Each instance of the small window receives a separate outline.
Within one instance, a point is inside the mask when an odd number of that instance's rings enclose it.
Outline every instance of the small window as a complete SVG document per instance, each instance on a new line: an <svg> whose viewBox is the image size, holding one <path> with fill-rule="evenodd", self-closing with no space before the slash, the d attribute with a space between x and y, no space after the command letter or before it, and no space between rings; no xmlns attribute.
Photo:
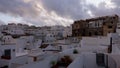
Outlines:
<svg viewBox="0 0 120 68"><path fill-rule="evenodd" d="M106 25L105 21L104 23L103 21L103 25Z"/></svg>
<svg viewBox="0 0 120 68"><path fill-rule="evenodd" d="M90 31L89 34L90 37L92 35Z"/></svg>
<svg viewBox="0 0 120 68"><path fill-rule="evenodd" d="M112 26L108 26L108 28L112 28Z"/></svg>
<svg viewBox="0 0 120 68"><path fill-rule="evenodd" d="M115 19L115 17L112 18Z"/></svg>
<svg viewBox="0 0 120 68"><path fill-rule="evenodd" d="M15 49L13 49L13 52L15 52Z"/></svg>
<svg viewBox="0 0 120 68"><path fill-rule="evenodd" d="M111 31L108 31L108 33L111 33Z"/></svg>
<svg viewBox="0 0 120 68"><path fill-rule="evenodd" d="M100 53L97 53L96 56L96 62L98 66L105 66L105 55Z"/></svg>
<svg viewBox="0 0 120 68"><path fill-rule="evenodd" d="M111 24L113 24L113 21L111 21Z"/></svg>
<svg viewBox="0 0 120 68"><path fill-rule="evenodd" d="M95 23L95 27L97 27L97 23Z"/></svg>
<svg viewBox="0 0 120 68"><path fill-rule="evenodd" d="M95 32L95 35L98 35L98 32Z"/></svg>
<svg viewBox="0 0 120 68"><path fill-rule="evenodd" d="M100 23L98 23L97 26L100 27Z"/></svg>

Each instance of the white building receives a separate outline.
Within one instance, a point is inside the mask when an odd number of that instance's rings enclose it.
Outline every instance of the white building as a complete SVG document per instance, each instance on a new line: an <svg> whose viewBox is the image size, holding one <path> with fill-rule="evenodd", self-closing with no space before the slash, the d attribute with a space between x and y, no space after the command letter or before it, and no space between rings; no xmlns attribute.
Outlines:
<svg viewBox="0 0 120 68"><path fill-rule="evenodd" d="M120 36L120 23L117 23L117 27L116 31Z"/></svg>
<svg viewBox="0 0 120 68"><path fill-rule="evenodd" d="M7 65L9 67L10 60L14 59L16 55L16 54L15 50L16 52L15 45L8 44L10 45L1 45L0 48L0 67L6 66Z"/></svg>
<svg viewBox="0 0 120 68"><path fill-rule="evenodd" d="M28 27L28 25L18 24L11 23L7 25L1 25L1 28L0 28L2 32L7 33L5 34L16 35L24 35L25 33L24 34L24 29Z"/></svg>
<svg viewBox="0 0 120 68"><path fill-rule="evenodd" d="M42 42L42 40L40 39L35 39L34 44L35 49L37 49L41 46Z"/></svg>
<svg viewBox="0 0 120 68"><path fill-rule="evenodd" d="M120 68L116 66L118 66L116 63L115 58L113 58L110 54L106 54L102 53L104 54L98 53L85 53L83 54L82 54L71 63L67 68L103 68L107 67L110 68Z"/></svg>
<svg viewBox="0 0 120 68"><path fill-rule="evenodd" d="M15 44L15 39L11 37L13 36L8 35L4 36L2 36L1 43L2 45L6 45L9 44L7 45L11 44Z"/></svg>

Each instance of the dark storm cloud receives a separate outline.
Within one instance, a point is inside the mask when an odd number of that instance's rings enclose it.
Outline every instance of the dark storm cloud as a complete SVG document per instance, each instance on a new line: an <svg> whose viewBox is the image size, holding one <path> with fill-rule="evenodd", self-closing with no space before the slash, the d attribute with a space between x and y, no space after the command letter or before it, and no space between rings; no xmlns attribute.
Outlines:
<svg viewBox="0 0 120 68"><path fill-rule="evenodd" d="M23 20L32 24L39 25L47 25L56 24L54 25L58 24L62 24L66 25L71 24L69 20L78 20L86 18L90 18L91 16L88 12L88 11L92 11L91 12L93 15L99 17L97 16L109 15L116 14L120 15L120 6L119 4L120 0L111 0L112 3L118 7L112 8L110 8L106 7L107 2L102 2L97 6L96 6L92 4L86 4L86 1L84 0L28 0L30 1L24 0L0 0L0 13L6 14L6 13L12 16L19 16L23 18ZM51 13L54 12L54 14Z"/></svg>
<svg viewBox="0 0 120 68"><path fill-rule="evenodd" d="M34 9L34 6L30 3L26 3L22 0L0 0L0 12L5 13L6 13L17 16L32 16L37 15L36 9Z"/></svg>
<svg viewBox="0 0 120 68"><path fill-rule="evenodd" d="M89 11L91 11L92 14L96 17L100 16L113 15L115 14L120 15L120 11L119 13L120 9L120 3L119 5L120 1L120 0L110 0L112 1L108 0L108 2L114 3L112 4L118 7L112 8L110 8L111 5L108 6L110 7L106 6L108 4L105 1L98 4L100 5L97 6L93 4L86 4L86 1L84 0L41 0L42 3L46 10L50 12L50 11L54 11L59 15L63 17L69 17L73 19L74 20L82 19L87 18L91 18L90 14L86 13Z"/></svg>
<svg viewBox="0 0 120 68"><path fill-rule="evenodd" d="M89 17L88 13L87 15L87 10L85 6L85 0L41 0L42 3L46 10L50 11L54 11L59 15L63 17L69 17L73 19L77 19Z"/></svg>

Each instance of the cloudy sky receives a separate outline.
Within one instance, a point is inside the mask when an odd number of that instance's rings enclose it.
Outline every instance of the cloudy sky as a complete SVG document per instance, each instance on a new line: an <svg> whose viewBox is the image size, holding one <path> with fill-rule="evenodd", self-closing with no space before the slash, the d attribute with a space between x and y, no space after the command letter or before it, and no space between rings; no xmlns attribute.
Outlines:
<svg viewBox="0 0 120 68"><path fill-rule="evenodd" d="M0 24L5 24L13 22L16 23L23 23L31 25L41 26L50 25L62 25L66 26L72 24L74 20L86 19L87 18L95 17L109 15L117 14L120 15L120 0L0 0Z"/></svg>

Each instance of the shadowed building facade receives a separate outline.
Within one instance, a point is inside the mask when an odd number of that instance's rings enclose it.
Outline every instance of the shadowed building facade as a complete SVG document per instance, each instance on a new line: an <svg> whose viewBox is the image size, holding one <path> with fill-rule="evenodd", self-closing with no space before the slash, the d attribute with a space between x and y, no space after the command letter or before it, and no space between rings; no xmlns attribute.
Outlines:
<svg viewBox="0 0 120 68"><path fill-rule="evenodd" d="M76 37L87 36L105 36L109 33L115 33L116 31L118 21L119 23L119 19L118 15L114 15L112 16L106 16L94 18L84 20L80 20L74 21L74 23L72 25L72 36Z"/></svg>

